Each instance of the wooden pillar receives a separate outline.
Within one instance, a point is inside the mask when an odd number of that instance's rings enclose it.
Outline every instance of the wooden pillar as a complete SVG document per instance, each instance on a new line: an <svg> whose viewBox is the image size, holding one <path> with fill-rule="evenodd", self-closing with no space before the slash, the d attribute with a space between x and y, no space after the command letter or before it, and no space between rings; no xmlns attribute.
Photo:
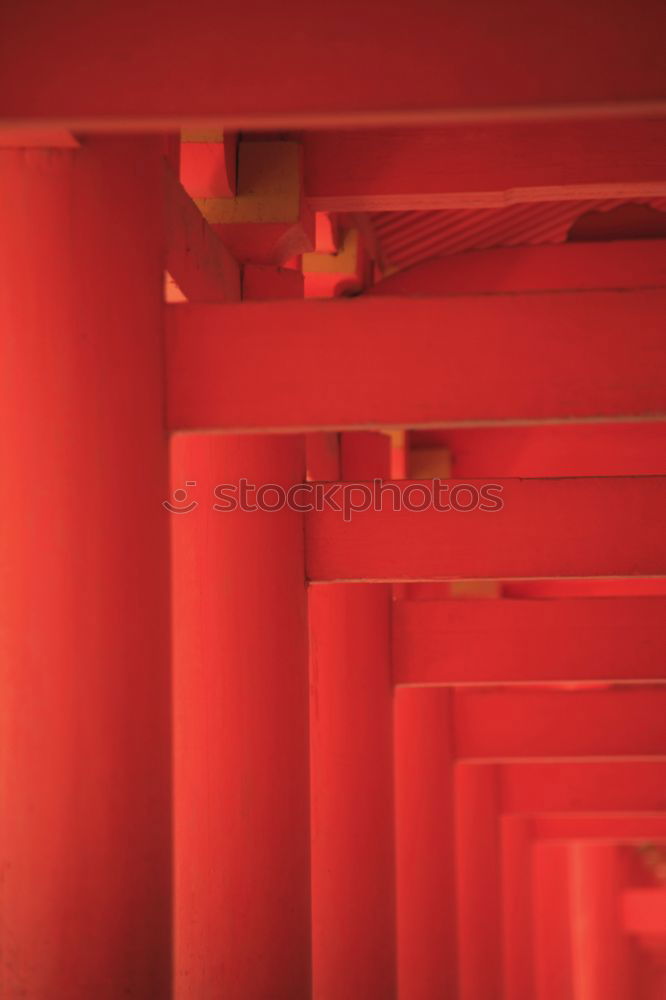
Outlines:
<svg viewBox="0 0 666 1000"><path fill-rule="evenodd" d="M177 435L172 443L173 489L188 489L188 501L200 504L196 509L172 514L173 582L175 794L175 937L176 997L200 1000L213 995L235 1000L305 1000L310 990L310 943L307 642L302 515L293 510L215 510L237 496L231 490L214 492L219 485L236 486L243 476L252 485L275 484L285 490L304 478L303 437ZM264 497L270 505L277 501L273 489Z"/></svg>
<svg viewBox="0 0 666 1000"><path fill-rule="evenodd" d="M570 893L570 849L567 842L555 842L535 843L532 852L533 919L533 939L535 974L535 1000L573 1000L571 916Z"/></svg>
<svg viewBox="0 0 666 1000"><path fill-rule="evenodd" d="M499 827L500 802L499 769L494 765L468 766L461 764L456 767L455 793L456 869L458 912L458 949L460 984L460 1000L481 1000L498 995L501 989L501 937Z"/></svg>
<svg viewBox="0 0 666 1000"><path fill-rule="evenodd" d="M206 1000L214 995L229 1000L307 1000L311 988L307 618L302 512L279 505L280 493L305 479L305 441L302 435L224 435L212 434L175 435L172 444L172 489L188 494L173 506L197 508L172 515L174 678L175 995L178 1000ZM298 293L298 276L249 267L253 298L277 298ZM240 495L241 478L248 484L245 502ZM249 487L278 486L261 494ZM295 506L308 498L296 492Z"/></svg>
<svg viewBox="0 0 666 1000"><path fill-rule="evenodd" d="M529 815L502 816L501 825L501 915L504 1000L534 1000L534 981L532 947L532 877L531 862L532 840L532 824Z"/></svg>
<svg viewBox="0 0 666 1000"><path fill-rule="evenodd" d="M0 844L2 878L0 995L38 1000L115 1000L126 996L168 998L170 959L170 785L168 604L168 521L161 505L168 491L161 360L163 266L161 141L157 138L85 138L78 150L0 152L2 235L0 242L0 370L2 490L0 494L0 736L2 833Z"/></svg>
<svg viewBox="0 0 666 1000"><path fill-rule="evenodd" d="M456 997L456 926L453 811L453 739L451 693L448 688L398 687L395 696L395 776L398 979L399 1000L430 1000L437 997Z"/></svg>
<svg viewBox="0 0 666 1000"><path fill-rule="evenodd" d="M316 1000L347 1000L351 997L388 1000L395 996L395 891L393 817L393 734L391 652L391 591L388 585L358 584L315 585L309 589L310 629L313 995ZM341 478L356 481L389 477L389 437L378 433L343 434L341 445Z"/></svg>
<svg viewBox="0 0 666 1000"><path fill-rule="evenodd" d="M628 937L624 933L621 908L621 894L625 886L621 848L614 844L579 841L573 844L571 850L571 914L575 1000L632 1000L635 996Z"/></svg>

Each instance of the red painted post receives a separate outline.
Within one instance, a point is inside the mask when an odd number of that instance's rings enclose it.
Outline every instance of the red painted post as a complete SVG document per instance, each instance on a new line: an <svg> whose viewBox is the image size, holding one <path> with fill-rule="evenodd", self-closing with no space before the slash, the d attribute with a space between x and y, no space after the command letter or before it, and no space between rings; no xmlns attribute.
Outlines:
<svg viewBox="0 0 666 1000"><path fill-rule="evenodd" d="M453 733L450 691L444 688L431 689L414 687L395 689L395 776L398 978L399 1000L431 1000L436 997L457 997L456 920L454 862L453 797Z"/></svg>
<svg viewBox="0 0 666 1000"><path fill-rule="evenodd" d="M572 975L571 911L570 898L570 849L566 842L550 842L534 845L532 852L533 908L533 940L535 971L535 999L540 1000L580 1000L575 992Z"/></svg>
<svg viewBox="0 0 666 1000"><path fill-rule="evenodd" d="M304 477L304 450L302 437L180 435L172 442L173 490L186 488L197 509L172 514L173 572L175 829L175 989L178 1000L199 1000L212 994L231 1000L306 1000L310 989L310 942L307 640L302 515L292 510L269 511L215 510L226 505L230 491L213 492L219 484L275 484L285 489ZM277 495L271 489L264 499L273 505Z"/></svg>
<svg viewBox="0 0 666 1000"><path fill-rule="evenodd" d="M498 767L490 765L485 767L457 765L455 769L455 844L458 921L458 952L460 981L459 1000L485 1000L496 995L501 990L501 939L499 829L500 801L500 773Z"/></svg>
<svg viewBox="0 0 666 1000"><path fill-rule="evenodd" d="M352 997L389 999L395 996L395 892L393 814L393 727L391 659L391 594L389 585L334 585L309 588L310 636L313 994L315 1000L347 1000ZM348 481L389 477L389 437L378 433L342 435L341 476Z"/></svg>
<svg viewBox="0 0 666 1000"><path fill-rule="evenodd" d="M89 138L72 151L1 151L2 239L0 243L0 336L2 340L0 449L4 486L0 494L0 639L2 832L0 854L2 878L0 995L55 1000L114 1000L128 995L166 1000L170 993L170 787L168 601L168 521L160 505L168 490L166 438L163 427L162 340L163 237L160 138Z"/></svg>
<svg viewBox="0 0 666 1000"><path fill-rule="evenodd" d="M627 880L621 848L613 844L578 841L571 845L571 914L573 957L573 970L576 1000L633 1000L636 995L630 943L624 932L622 916L622 893Z"/></svg>
<svg viewBox="0 0 666 1000"><path fill-rule="evenodd" d="M217 486L239 487L241 477L256 488L273 483L284 491L305 479L305 442L302 436L193 435L176 435L172 443L172 488L189 494L177 506L200 505L190 512L172 514L174 679L175 995L178 1000L201 1000L215 994L230 1000L307 1000L311 988L307 621L302 514L292 509L228 509L230 499L240 503L240 494ZM264 507L277 506L280 496L274 489L263 492ZM259 494L253 489L247 495L248 506L257 505ZM282 294L293 293L289 282Z"/></svg>
<svg viewBox="0 0 666 1000"><path fill-rule="evenodd" d="M534 1000L534 973L532 947L532 881L531 862L532 840L532 823L529 816L502 816L501 825L501 872L503 992L504 1000Z"/></svg>

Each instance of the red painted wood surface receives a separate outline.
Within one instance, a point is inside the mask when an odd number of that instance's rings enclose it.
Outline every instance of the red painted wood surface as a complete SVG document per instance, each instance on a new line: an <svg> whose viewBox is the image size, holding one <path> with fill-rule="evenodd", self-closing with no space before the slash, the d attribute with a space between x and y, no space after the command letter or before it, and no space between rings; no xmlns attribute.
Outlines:
<svg viewBox="0 0 666 1000"><path fill-rule="evenodd" d="M630 889L624 892L622 903L624 926L632 934L644 936L666 937L666 889L652 888L650 889Z"/></svg>
<svg viewBox="0 0 666 1000"><path fill-rule="evenodd" d="M571 932L570 848L565 844L550 843L536 847L531 858L526 860L533 865L533 940L536 996L541 1000L575 1000L573 973L573 957Z"/></svg>
<svg viewBox="0 0 666 1000"><path fill-rule="evenodd" d="M532 818L523 816L503 816L501 820L500 834L501 842L501 924L502 952L502 986L504 1000L532 1000L535 994L535 964L532 952L534 923L532 869Z"/></svg>
<svg viewBox="0 0 666 1000"><path fill-rule="evenodd" d="M175 305L167 309L167 367L169 390L169 424L172 429L287 430L462 424L472 422L536 422L561 418L610 419L657 416L666 413L666 350L661 329L666 290L603 292L399 299L381 298L211 306Z"/></svg>
<svg viewBox="0 0 666 1000"><path fill-rule="evenodd" d="M580 598L545 601L501 599L404 601L396 602L393 619L394 666L396 683L459 684L612 680L666 679L666 598L629 598Z"/></svg>
<svg viewBox="0 0 666 1000"><path fill-rule="evenodd" d="M26 127L20 128L13 128L1 127L0 132L0 148L8 148L23 149L34 148L45 149L78 148L79 142L70 131L54 129L50 130Z"/></svg>
<svg viewBox="0 0 666 1000"><path fill-rule="evenodd" d="M320 998L379 997L396 997L395 914L395 858L393 808L393 690L391 668L391 587L341 585L309 589L310 658L310 733L313 995ZM343 435L341 441L341 471L344 477L388 474L389 437L379 434Z"/></svg>
<svg viewBox="0 0 666 1000"><path fill-rule="evenodd" d="M504 507L499 511L394 510L392 497L388 494L381 510L356 511L346 523L339 511L326 509L305 514L307 575L314 581L375 580L494 579L591 576L656 576L666 574L666 477L618 478L535 480L498 480ZM410 484L399 481L397 507ZM413 494L416 503L423 501L423 493Z"/></svg>
<svg viewBox="0 0 666 1000"><path fill-rule="evenodd" d="M15 1000L206 1000L663 1000L666 977L663 883L666 876L666 340L663 4L619 1L437 4L417 0L404 12L343 1L335 7L253 0L232 10L202 0L122 5L26 0L0 10L0 457L7 484L0 505L0 781L3 812L0 995ZM219 510L217 485L245 480L337 490L377 477L388 482L369 510ZM490 485L496 509L436 509L423 494L472 495ZM566 244L461 253L461 248L521 241ZM301 301L304 293L353 301Z"/></svg>
<svg viewBox="0 0 666 1000"><path fill-rule="evenodd" d="M180 184L172 170L167 166L164 173L167 244L166 267L187 300L198 302L230 302L239 300L241 289L240 269L235 259L201 215L197 207Z"/></svg>
<svg viewBox="0 0 666 1000"><path fill-rule="evenodd" d="M662 107L664 74L661 41L665 29L663 7L655 0L645 2L638 17L631 0L621 0L610 8L601 0L591 0L585 7L568 0L554 8L543 0L529 6L522 0L506 10L487 0L463 7L417 0L403 16L386 17L385 7L374 0L363 6L344 0L329 12L303 0L293 0L286 9L258 0L229 9L204 0L190 3L185 17L180 3L149 1L129 9L106 1L83 13L74 0L55 8L36 0L5 8L0 24L1 118L10 119L127 126L210 123L275 128L308 123L364 123L434 121L452 117L500 114L520 118L537 105L556 115L587 115L589 107L621 117L636 103L643 110ZM127 58L136 39L141 41L140 58ZM387 61L399 67L399 72L386 74Z"/></svg>
<svg viewBox="0 0 666 1000"><path fill-rule="evenodd" d="M455 294L567 290L632 289L662 287L666 284L665 240L627 239L609 242L567 243L556 245L501 247L433 258L384 278L370 288L367 294L397 296L401 295L432 296Z"/></svg>
<svg viewBox="0 0 666 1000"><path fill-rule="evenodd" d="M303 275L298 270L262 264L246 263L242 269L242 299L249 301L272 301L289 298L302 299L304 292Z"/></svg>
<svg viewBox="0 0 666 1000"><path fill-rule="evenodd" d="M395 693L395 830L396 842L398 995L401 1000L426 1000L438 996L457 996L457 981L453 785L453 735L450 691L443 689L431 692L424 689L402 688Z"/></svg>
<svg viewBox="0 0 666 1000"><path fill-rule="evenodd" d="M663 160L664 117L639 119L582 121L501 122L453 125L436 128L307 132L304 137L308 200L319 211L361 212L423 210L503 206L522 202L666 194L666 171Z"/></svg>
<svg viewBox="0 0 666 1000"><path fill-rule="evenodd" d="M599 815L576 814L566 815L538 815L531 818L531 829L535 838L560 840L579 839L588 839L643 842L666 839L666 815L658 813L630 813L606 813Z"/></svg>
<svg viewBox="0 0 666 1000"><path fill-rule="evenodd" d="M575 814L504 815L501 820L502 894L502 922L504 973L504 994L508 1000L530 1000L534 995L534 962L532 954L532 932L534 921L532 902L533 893L531 855L543 841L556 841L562 847L566 847L567 842L588 840L613 846L630 841L641 844L658 842L666 833L666 815L654 813L603 813ZM611 901L611 907L617 911L619 900ZM626 905L627 892L622 896Z"/></svg>
<svg viewBox="0 0 666 1000"><path fill-rule="evenodd" d="M562 948L570 949L572 931L568 903L552 901L553 915L560 913L557 926L539 928L532 901L533 892L541 893L538 872L532 877L530 857L541 853L540 840L557 840L565 849L569 840L580 838L597 841L658 840L666 829L663 811L664 795L664 762L614 760L603 763L581 758L574 762L488 764L456 764L456 824L467 836L459 835L459 904L467 930L461 934L471 996L482 997L500 981L497 969L497 940L502 940L503 979L508 999L529 1000L534 996L535 965L553 965L565 972ZM537 973L546 996L559 997L562 986L561 974L542 970ZM588 803L588 813L581 814L577 803ZM483 815L482 835L476 833L475 821L480 822ZM472 863L475 850L480 850L478 866ZM494 972L486 973L489 963Z"/></svg>
<svg viewBox="0 0 666 1000"><path fill-rule="evenodd" d="M655 760L617 758L613 760L595 761L536 761L504 764L501 769L502 804L504 812L553 812L590 810L595 811L665 811L666 807L666 758Z"/></svg>
<svg viewBox="0 0 666 1000"><path fill-rule="evenodd" d="M642 421L634 423L584 424L574 422L534 426L471 427L413 431L409 433L411 459L419 458L426 449L447 449L450 455L451 475L457 478L490 476L527 478L585 476L662 475L666 473L666 421Z"/></svg>
<svg viewBox="0 0 666 1000"><path fill-rule="evenodd" d="M2 337L0 449L4 484L0 501L2 547L0 640L2 833L0 840L2 879L0 993L3 997L114 998L131 995L167 1000L170 980L171 822L169 687L168 523L160 505L168 490L161 359L162 168L159 140L91 137L79 151L0 152L0 196L2 203L0 326Z"/></svg>
<svg viewBox="0 0 666 1000"><path fill-rule="evenodd" d="M171 478L176 510L172 515L172 605L174 717L174 990L177 998L195 1000L212 990L230 998L309 997L312 972L307 605L304 575L302 514L295 510L221 510L219 484L276 484L286 488L305 479L305 439L298 437L208 435L174 435L171 444ZM290 294L303 288L273 268L251 266L244 296Z"/></svg>
<svg viewBox="0 0 666 1000"><path fill-rule="evenodd" d="M571 931L573 958L574 995L584 997L588 1000L633 1000L635 979L630 942L625 935L622 923L621 896L628 879L628 874L621 850L611 844L579 843L574 842L570 851Z"/></svg>
<svg viewBox="0 0 666 1000"><path fill-rule="evenodd" d="M653 578L577 579L508 581L502 584L502 595L507 598L553 599L587 597L656 597L666 595L666 577L651 577Z"/></svg>
<svg viewBox="0 0 666 1000"><path fill-rule="evenodd" d="M274 483L287 487L304 477L304 450L301 438L180 435L172 440L172 486L175 491L191 481L187 501L200 504L195 510L171 514L172 548L174 680L175 994L184 1000L212 992L240 1000L278 995L303 1000L310 995L310 882L307 633L302 517L297 511L215 511L212 492L219 483L237 483L242 476L257 484Z"/></svg>
<svg viewBox="0 0 666 1000"><path fill-rule="evenodd" d="M238 143L237 133L225 133L221 141L185 141L180 146L180 180L192 198L217 197L234 197L236 193Z"/></svg>
<svg viewBox="0 0 666 1000"><path fill-rule="evenodd" d="M501 982L501 939L497 932L500 925L500 862L497 826L501 802L500 771L494 766L481 768L456 768L454 785L456 886L458 924L459 1000L479 1000L491 996Z"/></svg>
<svg viewBox="0 0 666 1000"><path fill-rule="evenodd" d="M666 728L663 723L666 713L666 687L632 687L568 691L559 689L541 690L527 687L503 690L457 689L454 698L455 726L455 753L458 758L498 758L655 756L666 755Z"/></svg>

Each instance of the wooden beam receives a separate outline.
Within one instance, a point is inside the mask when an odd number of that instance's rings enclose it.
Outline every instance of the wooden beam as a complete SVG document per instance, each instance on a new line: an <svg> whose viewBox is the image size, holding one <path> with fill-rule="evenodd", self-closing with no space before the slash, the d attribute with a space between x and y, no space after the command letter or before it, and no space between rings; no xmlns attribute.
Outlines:
<svg viewBox="0 0 666 1000"><path fill-rule="evenodd" d="M264 264L281 264L293 257L314 249L315 237L315 215L303 197L303 161L301 143L284 141L245 141L238 144L237 190L234 197L196 197L196 203L205 219L214 227L216 233L238 260Z"/></svg>
<svg viewBox="0 0 666 1000"><path fill-rule="evenodd" d="M268 265L247 263L242 267L242 299L249 301L272 301L288 298L302 298L304 290L303 274L297 270ZM663 430L666 434L666 423Z"/></svg>
<svg viewBox="0 0 666 1000"><path fill-rule="evenodd" d="M230 302L240 300L240 271L236 261L202 216L196 205L181 185L169 165L165 163L164 172L167 245L166 269L186 298L195 302Z"/></svg>
<svg viewBox="0 0 666 1000"><path fill-rule="evenodd" d="M666 756L658 760L632 759L615 759L611 761L544 761L512 762L502 765L502 810L506 813L559 813L565 811L664 811L666 807ZM465 763L457 767L485 766Z"/></svg>
<svg viewBox="0 0 666 1000"><path fill-rule="evenodd" d="M346 522L339 511L327 509L306 513L307 573L311 581L498 579L554 577L660 576L666 574L666 533L663 520L666 507L666 477L610 478L593 479L523 480L496 480L503 503L502 510L406 510L405 497L420 502L434 490L432 481L416 485L406 481L382 485L384 495L376 509L358 510ZM456 481L447 481L445 496L455 495ZM480 491L484 486L479 480L466 484Z"/></svg>
<svg viewBox="0 0 666 1000"><path fill-rule="evenodd" d="M666 813L649 813L627 812L610 814L598 813L541 814L531 817L531 829L534 839L565 840L577 839L612 840L619 842L643 843L647 841L666 840Z"/></svg>
<svg viewBox="0 0 666 1000"><path fill-rule="evenodd" d="M306 191L310 204L319 211L362 212L502 207L517 203L564 200L647 197L666 194L666 167L662 151L666 119L656 117L643 119L581 121L499 122L448 125L440 128L319 131L305 133Z"/></svg>
<svg viewBox="0 0 666 1000"><path fill-rule="evenodd" d="M615 680L666 679L666 598L627 598L597 598L544 601L493 599L425 601L397 601L393 607L394 677L399 684L467 684L591 680Z"/></svg>
<svg viewBox="0 0 666 1000"><path fill-rule="evenodd" d="M666 576L646 578L635 577L631 578L530 580L506 582L502 584L502 596L506 598L535 599L549 598L610 597L654 597L666 595Z"/></svg>
<svg viewBox="0 0 666 1000"><path fill-rule="evenodd" d="M195 0L186 8L172 0L125 6L103 0L83 16L79 2L68 0L56 5L39 0L4 6L0 23L0 120L116 127L202 127L210 125L278 128L290 125L432 121L497 114L513 118L545 111L555 117L656 112L664 106L663 38L666 33L666 12L658 0L645 0L639 11L631 0L619 0L611 6L601 0L592 0L583 8L573 0L553 6L542 0L535 6L523 0L507 9L487 0L462 7L451 0L440 4L418 0L389 18L380 0L364 4L343 0L329 10L307 0L291 0L286 9L265 0L231 6ZM127 58L132 40L140 40L140 58Z"/></svg>
<svg viewBox="0 0 666 1000"><path fill-rule="evenodd" d="M80 143L71 132L65 130L29 128L14 128L0 127L0 148L9 148L74 149L78 148Z"/></svg>
<svg viewBox="0 0 666 1000"><path fill-rule="evenodd" d="M666 753L666 687L649 687L568 691L521 688L503 691L492 690L478 691L457 689L454 693L455 735L455 754L458 759L472 758L493 761L512 758L567 757L659 756Z"/></svg>
<svg viewBox="0 0 666 1000"><path fill-rule="evenodd" d="M236 195L237 173L238 143L237 133L218 130L184 130L181 135L180 154L180 180L192 198L232 198Z"/></svg>
<svg viewBox="0 0 666 1000"><path fill-rule="evenodd" d="M476 294L480 293L609 290L666 287L666 239L637 239L589 243L566 243L550 246L503 247L449 255L428 260L384 278L369 289L371 295L439 296L453 294Z"/></svg>
<svg viewBox="0 0 666 1000"><path fill-rule="evenodd" d="M666 813L597 813L529 814L503 815L500 820L502 903L501 932L498 927L495 932L503 937L504 995L512 1000L531 1000L534 996L534 963L532 950L534 919L532 900L533 892L532 879L533 867L528 861L541 853L544 842L559 842L558 850L566 850L568 841L577 840L639 845L666 837ZM563 882L567 881L567 872L563 872Z"/></svg>
<svg viewBox="0 0 666 1000"><path fill-rule="evenodd" d="M503 422L529 423L571 418L604 420L665 415L666 411L666 344L662 330L666 290L627 292L575 292L555 294L463 296L435 299L360 298L349 300L266 303L237 306L173 305L167 311L167 360L169 384L169 424L172 429L301 430L396 426L424 426Z"/></svg>
<svg viewBox="0 0 666 1000"><path fill-rule="evenodd" d="M492 476L529 478L536 477L632 475L653 475L666 474L666 421L630 423L584 424L574 423L528 426L474 427L416 431L410 432L410 478L429 478L430 474L444 476L442 469L448 464L448 475L455 478ZM435 469L435 459L439 467L432 473L412 471L428 463Z"/></svg>
<svg viewBox="0 0 666 1000"><path fill-rule="evenodd" d="M664 764L638 760L632 763L617 759L612 762L537 763L471 765L459 762L455 767L456 820L459 831L457 864L460 890L458 900L461 924L462 996L484 1000L492 992L483 978L492 970L490 983L498 981L497 940L503 938L505 996L520 1000L531 1000L535 996L532 948L535 919L532 910L532 872L529 858L545 851L542 839L550 842L547 853L564 848L571 838L595 843L623 842L642 831L648 839L666 830L666 812L654 812L662 804ZM518 777L522 801L510 801ZM561 985L546 995L562 1000ZM545 810L537 815L529 812L531 807ZM565 870L560 879L564 887L567 880ZM579 811L582 803L587 804L588 812ZM501 911L498 902L498 892L501 888Z"/></svg>

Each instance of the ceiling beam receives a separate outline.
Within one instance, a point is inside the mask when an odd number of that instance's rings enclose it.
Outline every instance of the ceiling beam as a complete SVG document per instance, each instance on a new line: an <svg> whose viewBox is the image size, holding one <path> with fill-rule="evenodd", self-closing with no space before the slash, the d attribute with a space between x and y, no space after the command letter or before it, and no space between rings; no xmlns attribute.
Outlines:
<svg viewBox="0 0 666 1000"><path fill-rule="evenodd" d="M194 0L185 7L175 0L150 0L130 5L105 0L86 6L75 0L25 0L2 6L0 24L0 122L84 128L258 127L275 128L315 125L415 123L477 118L646 114L665 109L663 39L666 34L666 7L658 0L631 1L565 0L555 5L545 0L507 4L481 0L466 4L418 0L389 12L381 0L339 0L334 6L294 0L285 5L259 0L233 5Z"/></svg>
<svg viewBox="0 0 666 1000"><path fill-rule="evenodd" d="M371 295L389 295L434 296L481 293L603 290L666 287L666 239L638 239L588 243L565 243L558 245L503 247L435 257L384 278L370 289Z"/></svg>
<svg viewBox="0 0 666 1000"><path fill-rule="evenodd" d="M305 134L306 193L312 207L319 211L360 212L489 208L533 202L666 196L666 164L663 153L666 118L654 118L586 121L492 122L425 128L311 132Z"/></svg>

